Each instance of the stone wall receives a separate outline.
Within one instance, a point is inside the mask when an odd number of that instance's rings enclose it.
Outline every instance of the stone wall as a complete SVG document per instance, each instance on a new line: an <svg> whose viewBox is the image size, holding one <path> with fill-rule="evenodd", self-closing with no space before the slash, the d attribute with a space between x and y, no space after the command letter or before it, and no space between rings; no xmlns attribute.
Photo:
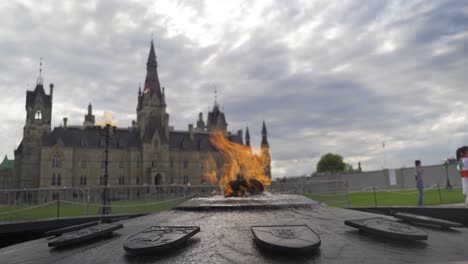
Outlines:
<svg viewBox="0 0 468 264"><path fill-rule="evenodd" d="M308 177L286 178L286 182L299 182L305 179L323 180L327 181L342 180L346 181L350 192L361 191L370 191L374 185L378 189L383 189L387 190L396 189L414 189L416 188L414 168L402 168L398 169L395 169L395 178L394 185L390 180L390 169L375 171L334 174L323 174L319 176ZM423 174L424 184L426 188L439 184L443 189L446 185L447 180L445 166L443 165L432 165L430 166L423 166L424 172ZM455 164L450 164L447 169L450 182L452 186L457 187L461 186L461 180Z"/></svg>
<svg viewBox="0 0 468 264"><path fill-rule="evenodd" d="M14 170L12 169L3 169L1 170L0 171L0 189L12 189L16 188L16 181L14 175Z"/></svg>

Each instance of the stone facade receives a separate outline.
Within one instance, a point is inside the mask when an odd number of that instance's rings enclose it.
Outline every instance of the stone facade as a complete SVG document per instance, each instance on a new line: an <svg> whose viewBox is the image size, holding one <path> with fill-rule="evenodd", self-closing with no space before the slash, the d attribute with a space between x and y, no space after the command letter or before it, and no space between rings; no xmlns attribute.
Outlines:
<svg viewBox="0 0 468 264"><path fill-rule="evenodd" d="M226 118L219 105L215 103L205 122L200 112L195 127L189 123L187 131L176 131L170 126L169 115L166 111L165 89L160 84L157 69L157 63L153 43L151 43L147 64L147 72L143 91L139 88L137 99L136 119L129 128L117 128L111 132L109 146L108 185L203 184L203 161L210 158L216 162L219 178L222 174L223 166L222 155L212 145L209 140L210 134L216 130L222 130L230 141L243 144L242 131L235 133L228 132ZM15 151L15 187L20 188L74 187L87 186L98 186L103 184L105 152L105 138L100 127L96 126L91 104L89 104L82 126L69 126L65 117L62 126L51 129L52 102L54 85L50 84L50 90L48 96L44 90L41 75L34 91L27 91L26 108L27 114L22 143ZM269 147L266 137L266 129L264 124L262 132L262 153L269 156ZM246 143L250 146L250 136L246 132ZM268 166L268 176L270 171Z"/></svg>

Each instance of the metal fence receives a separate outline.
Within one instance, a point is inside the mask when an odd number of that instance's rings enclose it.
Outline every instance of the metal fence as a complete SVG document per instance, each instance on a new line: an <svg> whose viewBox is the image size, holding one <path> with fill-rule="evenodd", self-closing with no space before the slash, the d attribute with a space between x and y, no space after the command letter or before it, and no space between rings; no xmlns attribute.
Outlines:
<svg viewBox="0 0 468 264"><path fill-rule="evenodd" d="M105 187L101 186L81 188L71 187L57 188L22 189L0 190L0 221L4 221L73 216L93 215L97 214L101 205L103 191ZM108 196L113 213L126 213L155 212L171 208L193 196L211 196L217 190L219 186L205 185L137 185L133 186L108 186ZM344 181L310 181L302 183L279 183L275 182L266 189L270 192L277 194L304 194L313 199L330 204L338 204L349 205L348 194L346 185Z"/></svg>

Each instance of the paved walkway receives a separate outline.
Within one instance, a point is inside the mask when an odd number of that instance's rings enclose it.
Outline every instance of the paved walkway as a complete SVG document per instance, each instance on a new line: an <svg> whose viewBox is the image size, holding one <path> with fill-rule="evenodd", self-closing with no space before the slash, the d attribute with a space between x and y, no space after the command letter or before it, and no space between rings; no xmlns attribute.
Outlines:
<svg viewBox="0 0 468 264"><path fill-rule="evenodd" d="M447 207L460 208L464 208L466 207L465 203L454 203L450 204L445 204L437 205L433 205L433 207Z"/></svg>

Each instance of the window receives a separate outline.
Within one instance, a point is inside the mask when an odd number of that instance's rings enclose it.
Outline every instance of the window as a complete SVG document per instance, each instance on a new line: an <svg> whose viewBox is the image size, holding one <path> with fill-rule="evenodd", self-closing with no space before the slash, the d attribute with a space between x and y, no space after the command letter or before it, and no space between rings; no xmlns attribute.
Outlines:
<svg viewBox="0 0 468 264"><path fill-rule="evenodd" d="M120 176L118 180L118 184L120 185L124 185L124 176Z"/></svg>
<svg viewBox="0 0 468 264"><path fill-rule="evenodd" d="M183 179L183 184L188 184L188 176L184 176Z"/></svg>
<svg viewBox="0 0 468 264"><path fill-rule="evenodd" d="M87 180L85 175L82 175L80 178L80 185L87 185Z"/></svg>
<svg viewBox="0 0 468 264"><path fill-rule="evenodd" d="M101 185L103 185L103 176L100 176L99 183Z"/></svg>
<svg viewBox="0 0 468 264"><path fill-rule="evenodd" d="M57 177L57 179L56 184L60 186L61 184L61 177L60 172Z"/></svg>
<svg viewBox="0 0 468 264"><path fill-rule="evenodd" d="M61 160L59 156L57 155L55 155L52 159L52 165L51 163L52 168L61 168Z"/></svg>
<svg viewBox="0 0 468 264"><path fill-rule="evenodd" d="M54 185L52 186L56 185L56 177L54 172L52 175L51 181L51 185Z"/></svg>
<svg viewBox="0 0 468 264"><path fill-rule="evenodd" d="M42 115L41 110L36 110L35 115L35 119L37 120L41 120L42 119Z"/></svg>
<svg viewBox="0 0 468 264"><path fill-rule="evenodd" d="M156 168L157 162L156 160L152 160L152 165L153 169L155 166Z"/></svg>
<svg viewBox="0 0 468 264"><path fill-rule="evenodd" d="M87 161L85 160L81 160L80 165L81 169L83 169L87 168Z"/></svg>
<svg viewBox="0 0 468 264"><path fill-rule="evenodd" d="M137 185L140 184L140 177L137 177L136 179L136 183Z"/></svg>

